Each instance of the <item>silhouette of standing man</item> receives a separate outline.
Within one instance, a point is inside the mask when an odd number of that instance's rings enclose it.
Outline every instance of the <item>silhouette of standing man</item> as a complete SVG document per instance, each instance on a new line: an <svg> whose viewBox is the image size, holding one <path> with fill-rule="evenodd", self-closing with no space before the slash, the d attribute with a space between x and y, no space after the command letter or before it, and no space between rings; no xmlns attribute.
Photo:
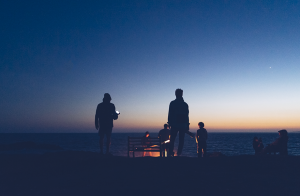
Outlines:
<svg viewBox="0 0 300 196"><path fill-rule="evenodd" d="M111 136L113 125L113 120L115 120L118 118L118 114L116 113L114 104L109 102L112 100L110 94L106 93L104 95L103 102L99 104L98 105L96 110L95 121L95 126L98 131L100 138L99 142L100 146L100 153L103 154L103 150L104 136L106 135L107 140L106 145L106 154L109 155L111 154L109 152L111 140Z"/></svg>
<svg viewBox="0 0 300 196"><path fill-rule="evenodd" d="M170 124L171 130L170 144L169 151L171 156L175 156L173 151L174 147L174 143L178 132L179 132L179 144L177 154L177 156L181 155L184 143L184 137L186 132L188 132L189 128L189 113L188 104L184 102L183 97L183 90L181 89L176 89L175 93L176 97L176 99L172 101L171 102L169 107L168 122L169 126Z"/></svg>

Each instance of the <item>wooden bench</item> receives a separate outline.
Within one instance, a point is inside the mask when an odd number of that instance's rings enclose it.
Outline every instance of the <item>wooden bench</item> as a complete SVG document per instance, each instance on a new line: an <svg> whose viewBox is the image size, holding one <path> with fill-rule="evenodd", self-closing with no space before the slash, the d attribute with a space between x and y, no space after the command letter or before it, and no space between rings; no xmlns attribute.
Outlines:
<svg viewBox="0 0 300 196"><path fill-rule="evenodd" d="M135 152L158 152L160 153L160 157L162 157L162 152L161 139L159 138L154 138L150 137L148 142L150 142L150 145L149 145L144 144L144 142L143 137L132 137L128 136L128 157L130 157L130 152L132 152L134 158L135 156Z"/></svg>

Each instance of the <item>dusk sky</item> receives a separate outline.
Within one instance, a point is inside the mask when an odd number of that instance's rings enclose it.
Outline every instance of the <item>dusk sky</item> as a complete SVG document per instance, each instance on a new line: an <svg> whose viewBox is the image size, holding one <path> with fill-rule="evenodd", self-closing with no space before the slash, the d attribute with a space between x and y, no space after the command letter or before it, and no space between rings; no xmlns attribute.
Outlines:
<svg viewBox="0 0 300 196"><path fill-rule="evenodd" d="M211 0L203 1L116 1L112 0L102 1L47 1L26 1L0 0L0 132L95 132L94 119L97 104L101 102L105 92L110 94L117 110L121 113L118 120L114 122L114 132L128 132L161 129L167 121L169 102L174 100L176 87L183 89L184 100L189 104L191 131L196 131L198 121L204 122L208 131L276 131L283 129L300 132L300 1L243 1L237 0L215 1Z"/></svg>

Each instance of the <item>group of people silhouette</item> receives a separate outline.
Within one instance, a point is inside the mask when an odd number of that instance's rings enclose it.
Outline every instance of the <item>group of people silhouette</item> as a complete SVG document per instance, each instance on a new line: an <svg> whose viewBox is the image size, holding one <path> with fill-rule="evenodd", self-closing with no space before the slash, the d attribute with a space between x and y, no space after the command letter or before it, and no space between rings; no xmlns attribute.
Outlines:
<svg viewBox="0 0 300 196"><path fill-rule="evenodd" d="M183 150L185 134L188 134L191 138L195 137L197 144L197 149L198 157L207 157L207 140L208 134L203 122L198 123L199 128L197 131L196 135L195 135L189 131L189 109L188 104L184 101L183 96L183 89L176 89L175 93L176 99L170 102L168 116L168 123L164 125L164 129L160 130L158 135L163 143L163 148L168 150L168 156L174 156L174 143L177 136L179 133L179 143L178 145L177 156L181 155ZM113 120L117 120L120 113L116 112L114 104L109 102L112 100L110 94L104 93L103 103L98 104L96 111L95 120L95 126L98 131L99 136L100 154L103 154L103 149L104 137L106 136L107 140L106 145L106 155L111 155L109 151L111 142L111 135L113 127ZM256 155L270 153L274 152L274 153L278 152L282 155L287 155L287 146L288 136L286 130L279 130L279 138L268 146L264 148L262 140L256 137L253 140L253 146ZM143 141L146 148L149 142L150 136L149 132L146 132ZM144 157L146 152L145 151L143 155ZM165 141L169 140L169 142Z"/></svg>

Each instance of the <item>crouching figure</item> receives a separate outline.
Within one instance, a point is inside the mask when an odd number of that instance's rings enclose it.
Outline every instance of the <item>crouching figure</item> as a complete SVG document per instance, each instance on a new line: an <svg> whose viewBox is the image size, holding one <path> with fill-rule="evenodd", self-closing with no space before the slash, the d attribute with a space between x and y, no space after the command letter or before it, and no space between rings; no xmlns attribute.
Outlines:
<svg viewBox="0 0 300 196"><path fill-rule="evenodd" d="M262 150L262 154L269 154L273 153L276 154L276 152L279 152L280 155L286 155L288 154L287 147L288 138L288 134L286 130L280 130L279 132L278 130L279 136L280 137L276 139L273 143L269 144Z"/></svg>

